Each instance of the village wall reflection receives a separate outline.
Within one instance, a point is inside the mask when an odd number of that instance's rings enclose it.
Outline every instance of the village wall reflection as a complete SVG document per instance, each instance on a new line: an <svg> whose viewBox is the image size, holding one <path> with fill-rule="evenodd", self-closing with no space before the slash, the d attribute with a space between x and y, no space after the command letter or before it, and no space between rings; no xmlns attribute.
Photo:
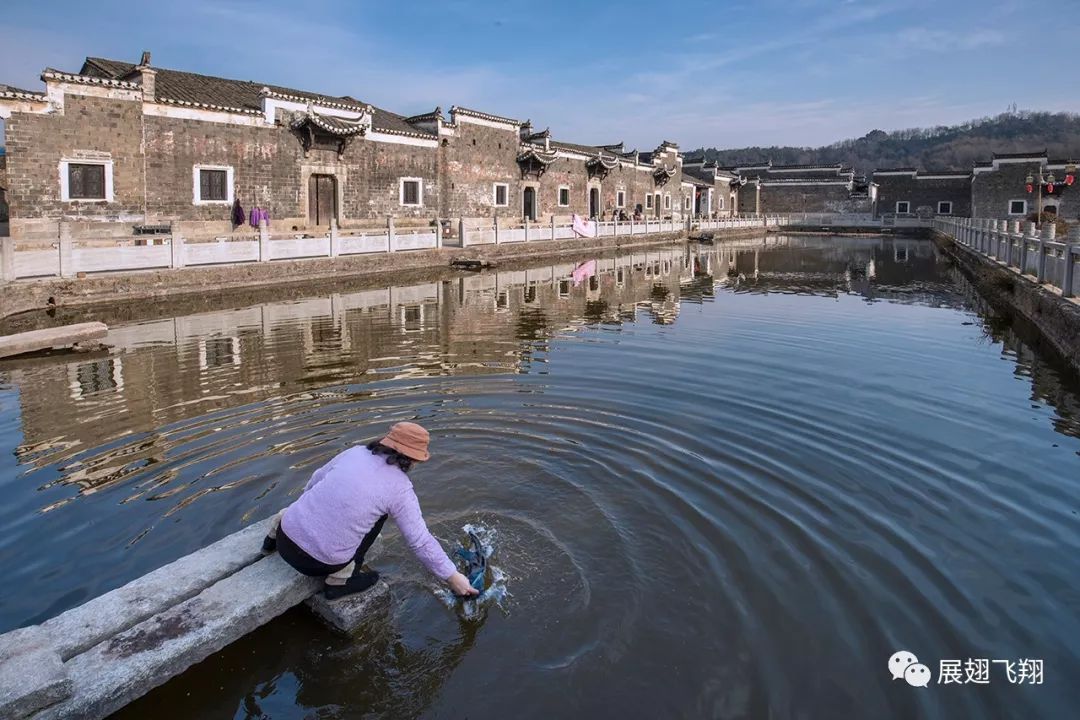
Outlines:
<svg viewBox="0 0 1080 720"><path fill-rule="evenodd" d="M531 268L452 276L407 286L370 289L119 325L110 329L105 353L0 366L0 375L19 391L23 440L15 451L18 462L28 468L60 467L63 484L78 484L81 493L93 493L163 460L173 443L161 434L186 420L268 399L375 380L444 375L529 372L546 361L549 338L578 324L677 323L682 303L708 300L722 287L736 291L859 295L867 299L955 307L959 302L930 243L924 241L771 236L761 239L633 252L576 263L538 264Z"/></svg>

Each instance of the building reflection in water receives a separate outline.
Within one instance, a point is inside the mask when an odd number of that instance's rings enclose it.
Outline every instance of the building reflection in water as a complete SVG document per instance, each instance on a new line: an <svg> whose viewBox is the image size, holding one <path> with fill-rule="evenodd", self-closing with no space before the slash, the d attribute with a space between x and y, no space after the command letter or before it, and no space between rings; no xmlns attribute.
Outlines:
<svg viewBox="0 0 1080 720"><path fill-rule="evenodd" d="M110 328L107 354L0 366L0 372L19 392L23 440L16 450L17 461L29 471L52 466L60 471L49 484L76 484L84 495L138 474L145 475L131 497L163 497L178 473L175 455L210 432L207 422L229 423L229 409L269 400L262 413L287 415L284 399L379 380L447 375L528 372L547 361L550 338L582 324L675 323L683 302L702 302L726 291L861 295L868 300L956 306L964 302L945 265L926 241L772 236L760 239L628 253L584 263L567 263L452 277L414 285L357 291L120 325ZM171 455L171 468L153 476L152 466L163 462ZM76 492L44 509L49 510L76 499Z"/></svg>

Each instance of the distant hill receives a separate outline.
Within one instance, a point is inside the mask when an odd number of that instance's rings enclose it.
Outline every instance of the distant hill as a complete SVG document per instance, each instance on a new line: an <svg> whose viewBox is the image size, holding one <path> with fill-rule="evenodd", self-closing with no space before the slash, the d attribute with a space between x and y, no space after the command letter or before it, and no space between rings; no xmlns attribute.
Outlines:
<svg viewBox="0 0 1080 720"><path fill-rule="evenodd" d="M1014 109L1009 112L956 125L902 130L890 132L875 130L860 138L845 140L819 148L797 147L750 147L734 149L699 149L686 154L699 156L703 151L708 160L715 160L722 166L759 163L771 159L774 164L827 164L842 163L868 174L876 168L902 167L967 170L978 160L989 160L993 152L1003 153L1047 150L1052 159L1064 158L1080 160L1080 114L1020 111Z"/></svg>

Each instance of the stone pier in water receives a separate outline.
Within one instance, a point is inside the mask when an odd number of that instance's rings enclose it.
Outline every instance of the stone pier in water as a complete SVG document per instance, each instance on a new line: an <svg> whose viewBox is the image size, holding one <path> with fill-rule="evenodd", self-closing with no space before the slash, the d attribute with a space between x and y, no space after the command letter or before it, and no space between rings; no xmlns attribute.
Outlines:
<svg viewBox="0 0 1080 720"><path fill-rule="evenodd" d="M103 718L300 603L306 603L317 615L338 631L350 632L388 600L389 590L384 582L361 594L328 603L319 593L323 581L298 574L275 554L264 558L259 550L270 521L266 519L43 623L0 635L0 717L40 720L59 718Z"/></svg>

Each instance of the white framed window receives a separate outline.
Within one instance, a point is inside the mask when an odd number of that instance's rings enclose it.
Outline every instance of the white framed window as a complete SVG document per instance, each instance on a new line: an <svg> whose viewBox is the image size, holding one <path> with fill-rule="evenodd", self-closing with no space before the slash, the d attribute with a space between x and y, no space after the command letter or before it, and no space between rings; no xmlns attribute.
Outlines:
<svg viewBox="0 0 1080 720"><path fill-rule="evenodd" d="M625 208L625 190L618 190L616 194L616 208Z"/></svg>
<svg viewBox="0 0 1080 720"><path fill-rule="evenodd" d="M1022 216L1027 214L1027 200L1009 200L1009 215L1015 215Z"/></svg>
<svg viewBox="0 0 1080 720"><path fill-rule="evenodd" d="M98 160L64 159L59 162L60 195L63 202L113 202L113 160Z"/></svg>
<svg viewBox="0 0 1080 720"><path fill-rule="evenodd" d="M940 215L948 215L952 214L953 210L953 203L950 201L939 201L938 204L937 213Z"/></svg>
<svg viewBox="0 0 1080 720"><path fill-rule="evenodd" d="M570 204L570 190L569 186L558 186L558 205L561 207L568 207Z"/></svg>
<svg viewBox="0 0 1080 720"><path fill-rule="evenodd" d="M193 201L194 205L219 204L231 204L234 199L234 171L231 166L195 165L193 169Z"/></svg>
<svg viewBox="0 0 1080 720"><path fill-rule="evenodd" d="M671 209L671 194L664 194L664 209Z"/></svg>
<svg viewBox="0 0 1080 720"><path fill-rule="evenodd" d="M405 206L423 206L423 180L420 178L405 177L400 179L399 194L400 205Z"/></svg>
<svg viewBox="0 0 1080 720"><path fill-rule="evenodd" d="M493 204L497 207L505 207L509 205L509 185L505 183L493 183Z"/></svg>
<svg viewBox="0 0 1080 720"><path fill-rule="evenodd" d="M717 195L717 210L724 211L724 199L723 195Z"/></svg>
<svg viewBox="0 0 1080 720"><path fill-rule="evenodd" d="M688 210L687 211L691 209L691 197L689 196L684 196L684 210Z"/></svg>
<svg viewBox="0 0 1080 720"><path fill-rule="evenodd" d="M896 214L906 214L910 213L910 201L897 201L895 206L895 210Z"/></svg>
<svg viewBox="0 0 1080 720"><path fill-rule="evenodd" d="M647 194L646 197L646 208L648 209L652 209L653 207L653 195L651 194Z"/></svg>

